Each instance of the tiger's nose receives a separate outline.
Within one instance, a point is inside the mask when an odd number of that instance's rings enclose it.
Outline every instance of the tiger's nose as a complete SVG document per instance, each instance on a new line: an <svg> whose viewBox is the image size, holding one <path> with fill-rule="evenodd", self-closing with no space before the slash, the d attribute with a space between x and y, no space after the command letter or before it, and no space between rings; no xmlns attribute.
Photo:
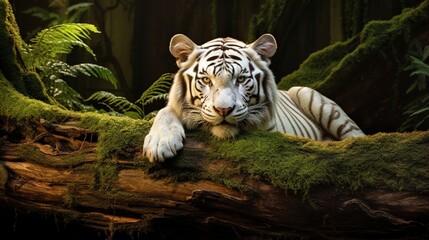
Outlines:
<svg viewBox="0 0 429 240"><path fill-rule="evenodd" d="M224 108L220 107L215 107L214 105L214 110L220 115L224 117L230 114L233 110L235 106L231 107Z"/></svg>

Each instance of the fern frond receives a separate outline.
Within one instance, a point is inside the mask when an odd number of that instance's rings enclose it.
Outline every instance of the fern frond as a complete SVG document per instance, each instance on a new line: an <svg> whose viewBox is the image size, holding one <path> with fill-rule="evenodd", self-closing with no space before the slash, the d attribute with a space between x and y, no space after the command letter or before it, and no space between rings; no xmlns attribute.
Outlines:
<svg viewBox="0 0 429 240"><path fill-rule="evenodd" d="M94 111L95 109L90 106L83 104L82 101L83 99L80 94L71 87L63 80L59 78L53 78L46 82L46 86L48 94L54 98L58 102L67 109L83 111Z"/></svg>
<svg viewBox="0 0 429 240"><path fill-rule="evenodd" d="M170 73L165 73L157 80L145 91L143 93L139 99L135 102L141 104L144 106L151 103L156 100L160 100L167 99L168 97L168 93L171 87L174 78L174 74Z"/></svg>
<svg viewBox="0 0 429 240"><path fill-rule="evenodd" d="M44 64L47 60L54 59L60 54L68 54L76 46L83 48L95 58L95 55L91 48L86 44L84 42L85 39L90 39L90 33L99 33L98 29L93 24L79 23L67 23L54 26L40 31L35 37L30 40L30 50L28 58L27 67L33 70L37 67Z"/></svg>
<svg viewBox="0 0 429 240"><path fill-rule="evenodd" d="M155 95L147 99L144 103L144 105L150 104L156 101L161 100L167 100L168 98L168 93L163 93L165 94L161 94Z"/></svg>
<svg viewBox="0 0 429 240"><path fill-rule="evenodd" d="M401 125L399 129L400 132L421 130L425 131L429 129L429 94L426 94L420 97L419 97L407 105L404 110L403 114L407 116L405 120Z"/></svg>
<svg viewBox="0 0 429 240"><path fill-rule="evenodd" d="M93 94L87 99L84 101L95 101L108 107L109 109L123 113L132 112L136 112L139 114L140 118L144 116L144 111L139 107L135 104L129 101L124 97L120 96L117 96L109 92L103 91L98 91Z"/></svg>
<svg viewBox="0 0 429 240"><path fill-rule="evenodd" d="M40 73L44 78L46 77L48 78L53 75L57 76L59 78L63 76L76 77L76 74L72 71L70 70L71 66L64 62L59 60L49 60L51 61L47 61L44 65L38 67L41 73Z"/></svg>
<svg viewBox="0 0 429 240"><path fill-rule="evenodd" d="M424 62L422 60L415 58L417 57L410 56L411 62L410 66L405 70L410 70L414 69L414 70L410 75L410 76L417 75L422 75L429 76L429 65L428 65Z"/></svg>
<svg viewBox="0 0 429 240"><path fill-rule="evenodd" d="M39 66L43 76L50 77L51 75L55 75L59 78L63 76L75 77L82 76L93 77L108 81L116 88L117 88L118 81L110 70L104 67L95 64L87 63L83 63L71 66L66 63L62 61L56 60L51 60L47 62L43 66Z"/></svg>
<svg viewBox="0 0 429 240"><path fill-rule="evenodd" d="M422 53L422 60L425 61L429 56L429 45L426 45L423 50Z"/></svg>
<svg viewBox="0 0 429 240"><path fill-rule="evenodd" d="M110 70L102 66L96 65L97 64L85 63L81 63L83 64L79 64L71 66L69 70L76 75L77 75L81 74L90 77L94 77L99 78L105 80L109 82L116 88L117 88L118 81Z"/></svg>

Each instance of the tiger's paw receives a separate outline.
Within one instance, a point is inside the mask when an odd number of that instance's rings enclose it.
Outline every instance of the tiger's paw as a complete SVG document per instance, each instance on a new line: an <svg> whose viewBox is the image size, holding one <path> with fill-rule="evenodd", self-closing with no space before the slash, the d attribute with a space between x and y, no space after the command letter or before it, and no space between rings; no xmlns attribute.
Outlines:
<svg viewBox="0 0 429 240"><path fill-rule="evenodd" d="M185 134L183 126L179 123L173 123L166 126L156 127L152 127L152 128L145 138L143 148L143 155L147 157L150 162L164 162L166 159L171 158L177 155L177 151L183 148L183 141L185 138Z"/></svg>

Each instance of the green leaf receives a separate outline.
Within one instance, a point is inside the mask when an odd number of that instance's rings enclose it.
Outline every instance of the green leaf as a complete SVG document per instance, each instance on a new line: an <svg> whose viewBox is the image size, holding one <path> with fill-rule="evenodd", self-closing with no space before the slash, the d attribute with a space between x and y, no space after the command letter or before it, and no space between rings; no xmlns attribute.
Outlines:
<svg viewBox="0 0 429 240"><path fill-rule="evenodd" d="M416 81L414 81L407 90L406 92L407 94L414 90L416 87L417 89L418 82Z"/></svg>
<svg viewBox="0 0 429 240"><path fill-rule="evenodd" d="M157 80L145 91L143 93L139 99L135 102L141 104L144 106L153 102L153 101L160 100L164 100L168 98L168 93L171 87L174 78L174 74L170 73L165 73Z"/></svg>
<svg viewBox="0 0 429 240"><path fill-rule="evenodd" d="M33 70L47 61L54 59L60 54L69 54L74 47L82 47L95 58L95 54L88 45L84 43L84 40L90 39L90 33L99 33L98 29L93 24L79 23L67 23L54 26L43 30L30 40L29 49L29 55L24 57L27 68Z"/></svg>
<svg viewBox="0 0 429 240"><path fill-rule="evenodd" d="M49 81L45 81L48 94L53 97L63 106L68 109L74 110L87 111L95 110L90 106L83 104L82 101L83 99L80 94L67 84L64 80L57 78L53 78Z"/></svg>
<svg viewBox="0 0 429 240"><path fill-rule="evenodd" d="M429 54L429 45L425 46L425 47L422 54L422 60L424 61L428 58Z"/></svg>
<svg viewBox="0 0 429 240"><path fill-rule="evenodd" d="M425 108L420 109L417 111L416 111L410 115L410 117L413 116L423 113L429 111L429 107L425 107Z"/></svg>
<svg viewBox="0 0 429 240"><path fill-rule="evenodd" d="M418 75L429 76L429 71L424 69L418 69L420 70L416 70L411 73L410 76Z"/></svg>
<svg viewBox="0 0 429 240"><path fill-rule="evenodd" d="M120 96L117 96L109 92L103 91L98 91L93 94L87 99L84 101L96 101L99 103L104 105L110 109L124 114L127 112L136 112L142 117L140 118L144 117L144 111L139 107L133 103L129 101L124 97Z"/></svg>
<svg viewBox="0 0 429 240"><path fill-rule="evenodd" d="M94 77L99 78L105 80L109 82L116 88L117 88L118 81L110 70L102 66L97 65L95 64L87 63L84 63L80 64L74 65L70 67L70 71L76 75L80 75L78 74L84 75L90 77Z"/></svg>
<svg viewBox="0 0 429 240"><path fill-rule="evenodd" d="M424 130L422 131L428 130L429 108L429 93L424 95L417 98L407 105L404 109L403 114L407 116L404 122L400 125L399 131L405 131Z"/></svg>

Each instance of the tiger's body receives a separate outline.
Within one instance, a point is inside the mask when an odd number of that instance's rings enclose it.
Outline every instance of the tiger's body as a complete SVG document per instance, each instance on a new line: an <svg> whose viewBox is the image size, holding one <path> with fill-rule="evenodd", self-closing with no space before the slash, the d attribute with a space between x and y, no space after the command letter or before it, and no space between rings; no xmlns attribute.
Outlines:
<svg viewBox="0 0 429 240"><path fill-rule="evenodd" d="M277 47L274 37L269 34L263 35L257 40L249 45L231 38L218 38L199 46L183 34L177 34L170 41L170 51L175 58L179 69L175 76L166 107L160 110L155 119L151 129L144 142L144 155L152 162L163 161L176 155L178 150L182 149L185 136L184 127L191 129L202 129L210 131L218 139L233 138L241 131L250 131L258 129L277 131L318 140L339 140L350 137L365 136L360 129L336 103L314 90L306 87L294 87L286 91L278 90L272 72L268 67Z"/></svg>

